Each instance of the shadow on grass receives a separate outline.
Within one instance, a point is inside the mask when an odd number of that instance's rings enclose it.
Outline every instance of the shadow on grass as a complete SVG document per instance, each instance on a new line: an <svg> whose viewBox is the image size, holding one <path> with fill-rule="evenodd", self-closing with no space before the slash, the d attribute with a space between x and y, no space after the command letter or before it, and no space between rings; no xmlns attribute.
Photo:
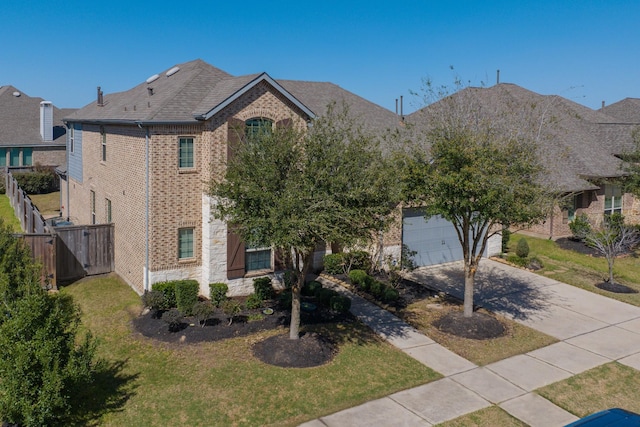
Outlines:
<svg viewBox="0 0 640 427"><path fill-rule="evenodd" d="M134 383L139 375L126 373L125 368L128 360L112 362L101 360L97 363L92 382L88 384L78 384L75 388L76 395L71 397L72 411L66 425L87 426L97 426L101 417L108 413L121 411L125 404L135 393L136 387Z"/></svg>

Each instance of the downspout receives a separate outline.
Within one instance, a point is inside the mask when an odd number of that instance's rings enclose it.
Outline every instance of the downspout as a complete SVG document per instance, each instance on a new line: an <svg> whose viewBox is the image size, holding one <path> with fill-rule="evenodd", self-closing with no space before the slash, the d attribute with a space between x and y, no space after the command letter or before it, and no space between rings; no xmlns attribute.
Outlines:
<svg viewBox="0 0 640 427"><path fill-rule="evenodd" d="M149 184L150 186L149 179L150 174L149 169L149 128L145 126L145 260L144 283L144 292L149 291ZM142 130L142 123L138 121L138 127Z"/></svg>
<svg viewBox="0 0 640 427"><path fill-rule="evenodd" d="M70 173L69 154L70 146L65 150L66 160L66 195L67 199L66 204L66 221L69 222L70 218ZM74 131L73 129L75 139L75 128ZM73 122L70 126L74 126Z"/></svg>

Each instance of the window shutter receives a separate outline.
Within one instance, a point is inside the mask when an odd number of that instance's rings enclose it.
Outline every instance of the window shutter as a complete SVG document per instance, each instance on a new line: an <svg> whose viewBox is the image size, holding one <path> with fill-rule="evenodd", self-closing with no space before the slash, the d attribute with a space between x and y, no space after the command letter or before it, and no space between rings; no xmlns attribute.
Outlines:
<svg viewBox="0 0 640 427"><path fill-rule="evenodd" d="M281 120L276 123L276 127L279 128L279 127L288 128L292 126L292 119L288 118Z"/></svg>
<svg viewBox="0 0 640 427"><path fill-rule="evenodd" d="M245 135L245 122L241 120L232 117L228 119L227 126L227 162L233 158L236 149L244 139Z"/></svg>
<svg viewBox="0 0 640 427"><path fill-rule="evenodd" d="M233 232L233 227L228 224L227 231L227 279L234 279L244 277L245 271L245 246L239 235Z"/></svg>

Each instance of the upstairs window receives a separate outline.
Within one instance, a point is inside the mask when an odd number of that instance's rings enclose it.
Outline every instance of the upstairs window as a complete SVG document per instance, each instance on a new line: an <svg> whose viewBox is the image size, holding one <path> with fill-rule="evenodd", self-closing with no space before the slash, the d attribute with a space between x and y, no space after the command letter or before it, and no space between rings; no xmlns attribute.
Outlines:
<svg viewBox="0 0 640 427"><path fill-rule="evenodd" d="M273 123L271 120L264 118L253 118L245 121L245 135L250 139L259 136L263 134L271 134L273 127Z"/></svg>
<svg viewBox="0 0 640 427"><path fill-rule="evenodd" d="M607 184L605 187L604 214L609 215L616 213L622 214L622 194L621 187L617 185L611 185Z"/></svg>
<svg viewBox="0 0 640 427"><path fill-rule="evenodd" d="M190 169L194 168L194 139L191 137L179 137L179 168L184 169Z"/></svg>
<svg viewBox="0 0 640 427"><path fill-rule="evenodd" d="M74 152L74 140L75 136L74 131L74 125L71 125L69 129L69 152L72 153Z"/></svg>
<svg viewBox="0 0 640 427"><path fill-rule="evenodd" d="M107 158L107 136L104 127L100 127L101 141L101 160L102 162L106 162Z"/></svg>

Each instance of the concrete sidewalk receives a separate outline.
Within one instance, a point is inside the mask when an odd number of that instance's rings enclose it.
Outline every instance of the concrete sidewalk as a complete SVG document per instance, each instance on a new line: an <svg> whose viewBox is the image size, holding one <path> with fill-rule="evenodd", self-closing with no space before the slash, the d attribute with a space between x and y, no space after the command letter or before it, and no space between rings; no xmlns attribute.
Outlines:
<svg viewBox="0 0 640 427"><path fill-rule="evenodd" d="M483 260L476 278L475 303L561 340L556 344L480 367L453 353L386 311L351 293L353 314L396 347L443 375L443 379L401 392L305 423L304 427L374 426L431 426L495 404L522 421L534 427L562 426L578 418L531 391L614 360L640 370L640 308L623 303L538 275L489 260ZM410 274L413 280L461 297L463 279L461 262L419 269ZM334 286L342 293L350 293L345 289L320 278L328 286Z"/></svg>

